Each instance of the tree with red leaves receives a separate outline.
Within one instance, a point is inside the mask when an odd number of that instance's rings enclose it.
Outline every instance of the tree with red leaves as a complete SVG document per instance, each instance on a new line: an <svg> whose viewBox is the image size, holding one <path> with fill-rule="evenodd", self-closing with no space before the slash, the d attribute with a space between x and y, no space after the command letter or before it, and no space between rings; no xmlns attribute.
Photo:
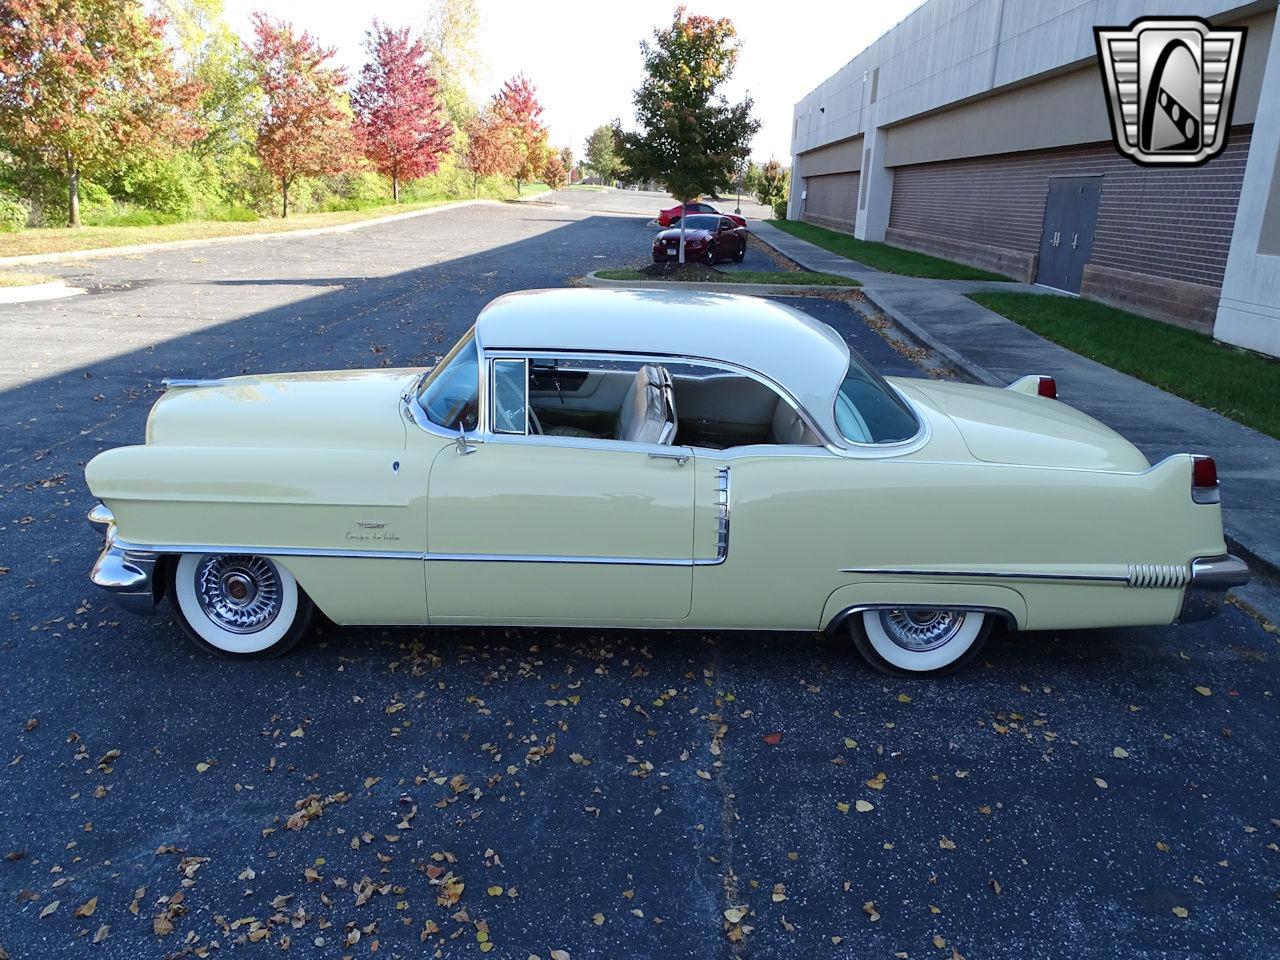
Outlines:
<svg viewBox="0 0 1280 960"><path fill-rule="evenodd" d="M545 161L542 173L543 180L553 191L561 188L567 180L568 174L561 154L552 152Z"/></svg>
<svg viewBox="0 0 1280 960"><path fill-rule="evenodd" d="M541 175L549 153L547 128L538 120L544 110L536 97L536 90L532 83L521 74L505 82L492 104L493 113L509 128L519 158L514 173L519 195L522 183L536 179Z"/></svg>
<svg viewBox="0 0 1280 960"><path fill-rule="evenodd" d="M464 164L473 173L473 196L478 194L478 179L483 176L514 176L522 160L511 128L490 108L473 118L468 124L466 130L468 141Z"/></svg>
<svg viewBox="0 0 1280 960"><path fill-rule="evenodd" d="M163 18L147 14L138 0L5 0L0 7L0 140L66 176L68 192L68 222L79 228L79 179L131 157L163 156L198 139L202 131L191 119L201 93L199 84L183 80L174 65L172 52L165 39Z"/></svg>
<svg viewBox="0 0 1280 960"><path fill-rule="evenodd" d="M247 48L266 101L265 110L258 127L257 153L265 169L281 183L283 216L288 217L289 188L298 176L318 176L342 171L349 165L354 146L349 115L344 107L342 91L347 79L343 69L327 65L335 50L319 46L309 33L295 34L291 25L258 12L253 15L255 42Z"/></svg>
<svg viewBox="0 0 1280 960"><path fill-rule="evenodd" d="M370 60L363 66L359 84L352 98L357 131L364 154L379 172L391 180L393 201L399 203L399 183L435 172L452 143L452 126L444 114L438 95L438 84L427 67L425 47L420 40L410 40L408 28L395 29L375 21L365 40Z"/></svg>

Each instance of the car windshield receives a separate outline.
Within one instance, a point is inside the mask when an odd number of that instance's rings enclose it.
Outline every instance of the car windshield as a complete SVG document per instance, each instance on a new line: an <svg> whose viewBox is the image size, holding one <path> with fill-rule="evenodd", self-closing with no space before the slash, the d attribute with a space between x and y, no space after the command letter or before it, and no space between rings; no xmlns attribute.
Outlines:
<svg viewBox="0 0 1280 960"><path fill-rule="evenodd" d="M843 436L851 442L861 444L884 444L905 441L915 436L919 430L919 424L909 405L888 383L859 357L853 353L847 374L837 393L834 410L836 423Z"/></svg>
<svg viewBox="0 0 1280 960"><path fill-rule="evenodd" d="M704 230L713 231L717 230L719 222L719 217L715 215L696 215L692 214L684 218L686 230L700 229ZM677 217L673 222L673 227L679 227L681 218Z"/></svg>
<svg viewBox="0 0 1280 960"><path fill-rule="evenodd" d="M475 429L478 421L479 399L478 355L475 344L474 331L470 331L435 368L424 382L418 397L419 403L426 416L434 423L451 430Z"/></svg>

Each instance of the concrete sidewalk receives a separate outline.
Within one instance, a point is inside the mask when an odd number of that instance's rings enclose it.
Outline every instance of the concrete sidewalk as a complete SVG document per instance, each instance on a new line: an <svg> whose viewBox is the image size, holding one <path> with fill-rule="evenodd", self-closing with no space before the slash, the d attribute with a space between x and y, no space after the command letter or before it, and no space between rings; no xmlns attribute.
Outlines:
<svg viewBox="0 0 1280 960"><path fill-rule="evenodd" d="M858 278L868 300L955 368L965 379L1000 387L1030 373L1055 376L1062 400L1102 421L1135 443L1152 462L1178 452L1206 453L1216 458L1221 480L1224 529L1232 549L1248 561L1255 575L1280 580L1280 442L1231 420L1066 349L971 301L964 294L977 290L1047 293L1044 289L1021 283L929 280L884 273L832 253L764 223L751 222L752 233L806 269Z"/></svg>

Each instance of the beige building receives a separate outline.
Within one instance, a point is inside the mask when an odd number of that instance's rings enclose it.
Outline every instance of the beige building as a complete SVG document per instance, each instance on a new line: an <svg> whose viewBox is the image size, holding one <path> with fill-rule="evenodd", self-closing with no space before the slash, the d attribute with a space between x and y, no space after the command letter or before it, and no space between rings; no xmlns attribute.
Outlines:
<svg viewBox="0 0 1280 960"><path fill-rule="evenodd" d="M936 254L1215 334L1222 340L1280 357L1280 39L1275 32L1276 0L1246 5L1190 0L1180 4L1118 0L929 0L796 104L793 120L791 216L861 237ZM1127 26L1136 18L1156 15L1202 17L1217 26L1247 27L1226 148L1204 165L1172 168L1137 165L1114 146L1093 27Z"/></svg>

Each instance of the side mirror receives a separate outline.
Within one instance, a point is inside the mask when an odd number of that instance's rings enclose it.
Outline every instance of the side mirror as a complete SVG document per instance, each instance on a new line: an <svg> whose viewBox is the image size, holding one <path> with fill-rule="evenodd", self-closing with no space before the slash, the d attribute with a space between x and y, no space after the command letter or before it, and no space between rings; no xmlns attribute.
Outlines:
<svg viewBox="0 0 1280 960"><path fill-rule="evenodd" d="M465 427L460 422L458 435L455 440L455 444L459 455L466 455L473 454L478 449L477 446L469 441L466 432Z"/></svg>

